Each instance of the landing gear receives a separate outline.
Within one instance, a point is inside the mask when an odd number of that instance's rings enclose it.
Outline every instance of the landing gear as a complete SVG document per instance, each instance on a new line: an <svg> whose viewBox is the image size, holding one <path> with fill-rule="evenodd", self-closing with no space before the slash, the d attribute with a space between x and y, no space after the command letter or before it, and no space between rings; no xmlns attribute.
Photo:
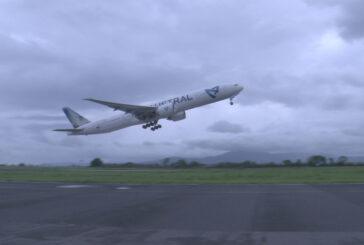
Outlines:
<svg viewBox="0 0 364 245"><path fill-rule="evenodd" d="M150 129L153 131L158 130L156 129L162 128L162 125L159 124L154 126Z"/></svg>
<svg viewBox="0 0 364 245"><path fill-rule="evenodd" d="M142 129L146 129L150 127L151 127L151 130L154 131L162 127L162 125L158 124L158 123L157 119L156 121L150 122L142 126L144 128Z"/></svg>
<svg viewBox="0 0 364 245"><path fill-rule="evenodd" d="M234 105L233 98L232 96L230 99L230 105Z"/></svg>

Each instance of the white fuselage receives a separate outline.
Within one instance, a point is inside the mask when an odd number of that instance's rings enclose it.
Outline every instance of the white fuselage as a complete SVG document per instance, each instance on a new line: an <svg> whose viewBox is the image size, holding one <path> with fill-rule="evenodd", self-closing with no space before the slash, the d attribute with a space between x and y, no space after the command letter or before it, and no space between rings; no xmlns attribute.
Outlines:
<svg viewBox="0 0 364 245"><path fill-rule="evenodd" d="M180 113L184 113L184 111L205 105L226 99L235 97L243 88L243 87L237 84L232 85L224 85L215 87L216 90L209 89L186 94L181 96L159 102L151 105L157 107L157 114L152 117L143 119L139 119L131 113L123 113L109 118L88 123L80 127L81 131L79 132L70 133L70 135L84 135L105 133L136 125L158 120L161 119L168 119L173 120L173 115Z"/></svg>

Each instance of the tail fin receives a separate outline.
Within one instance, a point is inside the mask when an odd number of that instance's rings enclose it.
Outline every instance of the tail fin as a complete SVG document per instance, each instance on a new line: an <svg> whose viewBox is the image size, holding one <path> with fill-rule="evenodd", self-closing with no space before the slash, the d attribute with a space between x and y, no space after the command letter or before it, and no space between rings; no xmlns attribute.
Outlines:
<svg viewBox="0 0 364 245"><path fill-rule="evenodd" d="M67 107L66 106L63 110L66 116L73 126L74 128L78 128L78 127L86 124L90 122L90 121L85 118L77 113L71 109Z"/></svg>

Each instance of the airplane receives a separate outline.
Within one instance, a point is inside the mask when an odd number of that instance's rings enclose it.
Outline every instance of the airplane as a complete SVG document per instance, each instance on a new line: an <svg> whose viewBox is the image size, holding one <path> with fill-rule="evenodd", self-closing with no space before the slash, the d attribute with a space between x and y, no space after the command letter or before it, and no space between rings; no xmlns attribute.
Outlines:
<svg viewBox="0 0 364 245"><path fill-rule="evenodd" d="M226 85L216 86L212 88L186 94L181 96L166 100L147 106L123 104L89 98L83 99L86 100L110 107L115 111L118 110L123 111L124 113L105 119L91 122L79 114L68 107L64 107L63 111L73 127L69 129L54 129L54 131L66 132L70 135L86 135L107 133L131 126L142 124L144 129L150 128L153 131L159 129L163 126L157 122L161 119L165 119L173 121L178 121L186 118L186 111L191 109L230 98L230 104L233 105L233 98L239 94L244 88L238 84Z"/></svg>

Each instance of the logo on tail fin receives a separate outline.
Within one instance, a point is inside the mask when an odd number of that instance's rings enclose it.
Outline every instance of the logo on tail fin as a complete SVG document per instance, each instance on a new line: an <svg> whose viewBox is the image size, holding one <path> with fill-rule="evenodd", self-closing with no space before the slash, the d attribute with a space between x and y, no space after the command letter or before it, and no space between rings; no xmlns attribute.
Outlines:
<svg viewBox="0 0 364 245"><path fill-rule="evenodd" d="M90 122L90 121L85 118L71 109L67 107L66 106L63 110L66 116L73 126L75 128L77 128L81 126Z"/></svg>
<svg viewBox="0 0 364 245"><path fill-rule="evenodd" d="M213 87L212 89L206 89L205 92L212 98L216 98L216 96L219 91L219 86L215 86L217 87Z"/></svg>

